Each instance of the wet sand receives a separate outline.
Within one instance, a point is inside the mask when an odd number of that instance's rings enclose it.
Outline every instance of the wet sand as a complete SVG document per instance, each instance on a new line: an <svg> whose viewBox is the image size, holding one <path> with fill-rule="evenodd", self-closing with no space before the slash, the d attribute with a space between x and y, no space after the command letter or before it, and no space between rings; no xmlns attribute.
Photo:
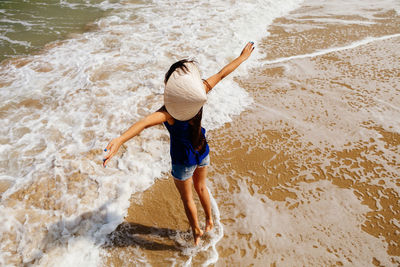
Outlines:
<svg viewBox="0 0 400 267"><path fill-rule="evenodd" d="M177 256L174 254L180 251L180 246L171 240L170 236L176 235L176 230L188 231L188 221L184 212L180 198L171 177L171 179L157 180L155 184L141 196L133 196L130 203L132 203L124 222L110 236L111 241L109 245L112 257L107 262L112 263L116 266L122 266L130 262L129 257L136 260L138 247L152 266L160 266L171 265L171 259Z"/></svg>
<svg viewBox="0 0 400 267"><path fill-rule="evenodd" d="M396 266L400 264L400 229L398 222L400 208L399 181L399 159L400 135L383 122L370 120L369 110L373 110L383 101L389 111L399 98L398 94L400 66L399 37L373 42L353 48L313 57L289 60L283 64L268 64L257 70L253 70L249 77L238 77L237 81L253 96L255 103L251 108L220 129L208 133L212 163L209 173L209 187L218 204L225 235L218 245L219 259L215 266L251 265L260 266L303 265L307 266L336 265L389 265ZM123 266L139 255L153 266L171 265L178 258L185 261L181 245L172 238L179 231L187 231L189 226L181 202L170 175L166 175L140 196L133 195L126 220L110 237L108 264ZM312 29L289 32L288 28L315 26L311 21L306 20L307 6L294 12L295 16L304 18L300 26L299 20L277 19L270 28L271 35L257 47L267 55L266 60L311 53L327 47L340 47L369 36L397 35L400 18L394 12L381 14L377 25L326 25L323 30ZM201 253L194 258L193 265L200 264L203 260ZM390 98L390 90L397 86L397 92ZM201 206L197 205L201 220L204 225ZM349 118L343 117L342 109L349 111ZM353 20L358 17L332 18ZM256 205L263 209L257 215ZM190 242L191 235L189 231L186 242ZM362 112L368 113L363 121ZM274 220L274 215L283 220Z"/></svg>

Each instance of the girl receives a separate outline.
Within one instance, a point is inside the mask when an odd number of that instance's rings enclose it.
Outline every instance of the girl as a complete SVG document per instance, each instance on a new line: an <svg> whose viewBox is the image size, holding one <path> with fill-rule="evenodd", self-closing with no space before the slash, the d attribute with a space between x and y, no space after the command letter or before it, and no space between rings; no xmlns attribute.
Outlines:
<svg viewBox="0 0 400 267"><path fill-rule="evenodd" d="M205 129L201 127L202 107L206 101L206 95L216 84L233 71L250 56L254 49L253 42L248 42L238 57L228 64L217 73L206 80L201 80L199 72L193 61L185 60L178 61L171 66L165 76L164 106L133 125L120 136L112 140L105 149L108 153L103 160L104 168L108 162L117 152L121 145L147 128L161 123L165 125L170 134L170 153L172 161L172 174L176 187L180 194L193 234L195 246L198 244L203 233L199 226L196 207L192 195L192 182L205 212L206 221L205 232L210 231L213 227L210 198L206 185L207 167L210 161L209 156L209 148L205 136Z"/></svg>

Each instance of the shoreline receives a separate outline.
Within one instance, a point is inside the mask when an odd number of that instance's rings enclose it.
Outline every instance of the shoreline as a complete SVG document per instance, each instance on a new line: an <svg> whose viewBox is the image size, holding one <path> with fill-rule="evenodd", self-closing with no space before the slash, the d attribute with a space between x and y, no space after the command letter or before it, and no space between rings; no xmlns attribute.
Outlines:
<svg viewBox="0 0 400 267"><path fill-rule="evenodd" d="M134 265L145 266L185 265L324 266L334 265L377 266L400 266L400 222L397 218L400 212L400 96L399 92L400 54L400 14L392 9L400 6L395 0L381 2L337 1L321 4L314 0L297 5L298 0L287 1L282 5L271 0L247 3L218 1L210 3L181 2L178 9L169 2L110 2L101 0L101 8L116 11L98 21L99 30L75 35L70 39L50 43L41 52L0 64L3 105L0 116L3 122L0 163L3 172L0 184L3 216L0 263L9 264L116 266ZM231 57L244 39L256 40L257 58L219 85L210 96L203 121L211 149L208 186L213 199L215 229L205 235L198 247L194 247L192 235L179 197L169 172L169 137L163 125L152 127L123 147L107 168L101 166L102 147L121 130L158 107L162 101L162 76L169 63L180 56L198 54L205 76ZM204 229L204 215L197 199L200 226ZM98 0L91 0L85 4L92 6ZM369 42L371 35L378 40Z"/></svg>
<svg viewBox="0 0 400 267"><path fill-rule="evenodd" d="M360 127L376 133L378 138L354 141L348 146L340 138L331 145L319 135L314 142L304 134L305 128L298 127L293 120L286 120L291 113L285 114L280 121L273 117L280 113L265 113L274 110L274 106L268 104L274 96L298 91L313 96L315 100L328 95L329 91L322 91L319 84L307 84L314 76L325 75L322 71L334 69L336 63L357 60L356 56L367 49L374 50L395 46L398 39L396 32L394 37L357 46L348 45L349 49L320 54L312 58L292 58L286 62L270 60L259 70L253 72L247 77L236 77L236 81L252 95L255 100L253 107L243 112L221 128L208 132L211 150L211 164L208 177L209 188L216 197L221 213L221 220L226 230L224 237L217 245L220 259L214 266L224 266L228 264L266 264L263 255L269 255L269 264L289 264L299 260L303 263L348 264L391 264L400 263L400 243L395 238L395 228L392 221L396 216L395 211L400 210L398 192L390 189L393 184L392 174L396 172L395 160L387 160L386 165L393 169L382 169L379 162L371 160L384 147L394 153L400 145L400 135L374 123L367 124L361 122ZM158 180L150 189L142 193L141 204L132 201L125 221L160 228L184 230L188 224L171 177ZM176 256L185 259L185 255L171 247L156 251L140 244L135 246L149 263L155 266L172 263L166 259ZM338 221L326 230L323 225L334 223L336 218L318 214L308 217L318 205L326 205L327 214L334 214L337 210L343 214L343 222ZM270 216L264 218L266 226L251 221L257 213L250 203L246 212L246 200ZM107 262L119 266L121 262L119 256L127 252L120 248L112 248ZM303 237L294 225L304 226L296 217L296 210L314 230L306 229ZM291 218L294 229L281 229L274 218ZM276 36L269 37L259 46L266 51L275 38L286 32L274 30ZM309 251L298 254L291 250L301 242L310 243ZM338 76L328 89L336 90L341 86L350 86ZM350 247L345 235L357 241L357 247ZM377 52L378 60L391 61ZM158 199L161 194L164 203L161 205L151 197ZM203 257L200 253L195 262L202 263ZM311 122L318 123L319 117L310 117ZM136 216L142 208L146 211L144 215ZM173 210L168 216L164 212L169 209ZM287 248L283 249L282 242L287 242ZM399 65L388 65L395 70ZM292 71L287 79L287 68ZM382 175L391 178L385 182ZM364 82L356 80L362 88ZM197 205L200 216L202 207ZM312 239L319 235L317 243ZM349 226L342 225L347 219ZM311 254L319 255L320 261ZM306 187L310 194L303 193ZM311 67L312 72L302 66ZM328 129L332 126L321 124ZM367 75L377 75L373 71ZM334 195L342 196L343 201ZM299 102L287 102L293 105ZM260 110L265 105L268 109ZM387 82L385 77L382 82Z"/></svg>

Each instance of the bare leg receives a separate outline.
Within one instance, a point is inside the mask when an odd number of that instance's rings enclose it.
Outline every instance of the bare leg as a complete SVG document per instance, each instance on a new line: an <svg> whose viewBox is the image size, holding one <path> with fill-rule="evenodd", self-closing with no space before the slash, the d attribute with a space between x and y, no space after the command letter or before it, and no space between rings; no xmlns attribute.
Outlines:
<svg viewBox="0 0 400 267"><path fill-rule="evenodd" d="M211 211L211 205L209 193L206 186L207 168L207 166L203 167L197 167L193 175L193 180L195 189L199 197L200 201L205 213L206 219L206 223L205 230L206 232L210 231L213 227L213 223Z"/></svg>
<svg viewBox="0 0 400 267"><path fill-rule="evenodd" d="M203 232L200 228L198 223L197 210L196 206L193 199L192 190L192 178L190 178L184 181L181 181L174 179L175 184L180 194L184 207L186 215L189 221L190 225L192 229L194 240L195 245L198 245L200 238L203 234Z"/></svg>

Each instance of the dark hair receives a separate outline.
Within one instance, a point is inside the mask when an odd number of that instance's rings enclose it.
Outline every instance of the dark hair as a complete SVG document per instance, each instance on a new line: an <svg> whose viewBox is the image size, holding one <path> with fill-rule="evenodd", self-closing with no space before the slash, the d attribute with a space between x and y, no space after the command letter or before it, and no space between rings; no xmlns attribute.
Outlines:
<svg viewBox="0 0 400 267"><path fill-rule="evenodd" d="M184 59L179 61L178 61L171 65L170 69L169 69L165 75L164 83L166 84L172 74L175 70L180 69L186 73L190 70L185 65L185 63L194 63L194 61L192 60Z"/></svg>
<svg viewBox="0 0 400 267"><path fill-rule="evenodd" d="M201 130L201 126L202 114L203 108L201 108L197 114L191 119L189 121L190 137L193 148L201 154L205 152L206 148L206 140L204 134L202 134Z"/></svg>
<svg viewBox="0 0 400 267"><path fill-rule="evenodd" d="M203 108L201 108L197 114L191 119L189 121L189 131L191 143L194 149L200 153L204 153L206 149L206 140L204 134L202 134L201 129L202 112ZM164 83L166 84L168 81L173 72L179 69L186 73L189 71L185 63L194 63L194 61L193 60L183 59L171 65L170 69L169 69L165 75Z"/></svg>

